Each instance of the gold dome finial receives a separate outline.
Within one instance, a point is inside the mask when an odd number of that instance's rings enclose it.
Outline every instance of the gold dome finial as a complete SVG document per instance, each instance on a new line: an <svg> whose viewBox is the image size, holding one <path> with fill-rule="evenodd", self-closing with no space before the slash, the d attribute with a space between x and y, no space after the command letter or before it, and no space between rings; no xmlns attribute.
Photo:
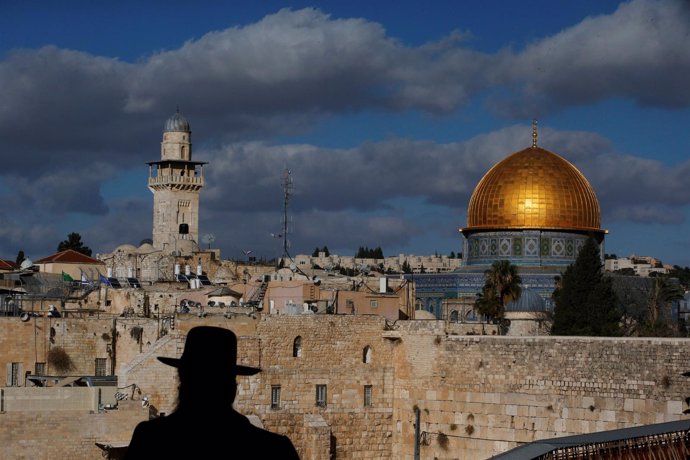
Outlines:
<svg viewBox="0 0 690 460"><path fill-rule="evenodd" d="M537 120L536 118L532 120L532 136L533 140L532 147L535 148L537 147Z"/></svg>

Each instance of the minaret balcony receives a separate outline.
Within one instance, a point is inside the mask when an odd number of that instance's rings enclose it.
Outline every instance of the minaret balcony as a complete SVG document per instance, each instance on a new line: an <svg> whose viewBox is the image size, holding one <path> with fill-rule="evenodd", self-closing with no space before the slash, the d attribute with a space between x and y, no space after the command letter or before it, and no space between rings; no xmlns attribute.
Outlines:
<svg viewBox="0 0 690 460"><path fill-rule="evenodd" d="M194 186L203 187L204 183L204 179L203 176L182 176L164 175L159 176L150 176L148 180L148 186L162 186L171 185L190 186Z"/></svg>

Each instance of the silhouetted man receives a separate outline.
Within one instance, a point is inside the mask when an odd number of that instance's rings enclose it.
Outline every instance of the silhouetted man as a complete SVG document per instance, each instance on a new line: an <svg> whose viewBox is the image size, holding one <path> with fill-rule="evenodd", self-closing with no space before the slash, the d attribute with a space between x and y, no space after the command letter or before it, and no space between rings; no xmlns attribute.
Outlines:
<svg viewBox="0 0 690 460"><path fill-rule="evenodd" d="M191 458L198 460L212 458L235 459L300 459L289 438L253 426L248 419L231 408L237 391L236 375L253 375L261 371L257 368L237 365L237 340L234 332L222 328L201 326L192 328L188 334L181 358L157 357L160 361L178 369L180 382L177 407L171 415L139 423L134 432L126 455L125 460Z"/></svg>

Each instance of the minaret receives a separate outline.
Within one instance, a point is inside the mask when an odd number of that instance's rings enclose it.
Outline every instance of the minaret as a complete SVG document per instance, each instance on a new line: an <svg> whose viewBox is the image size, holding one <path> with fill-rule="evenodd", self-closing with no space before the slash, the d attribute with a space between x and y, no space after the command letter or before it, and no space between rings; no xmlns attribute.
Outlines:
<svg viewBox="0 0 690 460"><path fill-rule="evenodd" d="M166 121L161 146L161 160L147 163L149 167L148 187L154 195L153 216L153 247L169 254L175 252L183 256L199 250L198 239L199 195L204 184L203 169L204 162L192 161L190 124L178 111Z"/></svg>

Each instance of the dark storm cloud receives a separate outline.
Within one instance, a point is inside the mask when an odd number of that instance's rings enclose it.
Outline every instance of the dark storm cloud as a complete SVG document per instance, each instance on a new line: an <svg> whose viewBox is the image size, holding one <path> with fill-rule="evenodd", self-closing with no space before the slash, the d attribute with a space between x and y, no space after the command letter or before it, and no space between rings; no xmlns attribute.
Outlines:
<svg viewBox="0 0 690 460"><path fill-rule="evenodd" d="M474 187L489 168L506 156L531 144L531 134L528 126L514 126L457 143L441 144L403 139L395 139L378 143L367 143L351 149L323 149L310 145L268 145L261 143L244 143L229 145L223 150L207 154L213 159L207 170L207 188L204 193L204 207L219 215L225 210L243 213L244 221L251 221L253 213L279 215L283 204L280 173L286 167L292 171L294 187L290 205L291 212L315 215L325 215L355 213L363 220L367 214L397 218L402 221L412 222L409 216L403 216L403 208L413 202L437 205L443 212L460 214L465 210ZM590 181L600 200L605 221L624 221L647 222L651 219L658 223L671 224L683 221L683 207L690 204L690 194L683 179L690 173L690 162L668 168L658 161L642 159L615 151L610 142L596 134L584 132L562 132L542 128L539 138L541 147L554 150L579 168ZM408 226L408 239L419 230L418 226ZM314 230L323 234L325 229L321 224L316 224ZM271 226L279 233L280 224L274 221ZM406 204L396 208L396 201ZM399 223L391 227L406 228Z"/></svg>
<svg viewBox="0 0 690 460"><path fill-rule="evenodd" d="M369 216L343 211L304 210L290 213L288 231L289 252L293 255L313 250L317 246L321 247L325 245L332 249L341 248L349 249L364 246L374 247L379 246L390 248L399 245L406 245L414 235L418 235L420 231L419 225L398 215L383 215ZM281 257L283 249L282 224L280 213L268 212L258 212L250 214L230 211L221 213L216 211L211 211L203 215L200 225L203 229L202 236L209 233L215 236L213 247L223 248L223 257L234 258L245 258L243 251L251 250L254 256L268 258Z"/></svg>
<svg viewBox="0 0 690 460"><path fill-rule="evenodd" d="M321 116L365 109L418 110L441 114L456 110L471 98L489 92L495 110L513 116L538 115L570 105L578 105L615 97L628 98L642 105L665 107L687 107L690 102L690 88L684 80L690 69L690 27L690 8L686 1L639 0L621 5L613 15L591 18L518 51L504 51L491 55L472 51L465 44L462 34L454 32L437 41L412 48L389 36L381 25L362 19L334 19L317 9L282 10L253 24L210 33L177 49L161 52L132 63L49 46L36 50L15 50L0 62L0 85L4 90L0 108L0 134L6 147L19 154L11 157L4 167L35 175L61 161L92 161L96 157L146 161L159 140L154 135L177 103L190 115L202 139L254 137L307 130ZM41 167L26 168L30 161Z"/></svg>
<svg viewBox="0 0 690 460"><path fill-rule="evenodd" d="M641 106L672 108L688 107L690 103L690 86L686 83L690 72L690 2L683 0L638 0L623 4L611 15L592 17L557 34L530 45L518 53L506 52L499 55L498 64L493 71L496 84L506 87L491 99L490 105L497 111L509 116L526 117L551 112L568 106L583 105L612 98L623 98L631 100Z"/></svg>
<svg viewBox="0 0 690 460"><path fill-rule="evenodd" d="M119 245L127 243L138 246L142 240L151 238L152 218L152 199L129 198L125 199L112 200L109 204L111 210L109 214L99 221L97 225L88 228L83 232L84 239L95 252L111 252Z"/></svg>
<svg viewBox="0 0 690 460"><path fill-rule="evenodd" d="M461 35L455 33L440 42L415 48L407 47L387 35L381 25L361 19L332 19L326 14L313 8L295 11L284 9L254 24L211 33L196 41L186 43L182 48L153 56L137 67L126 109L135 112L145 110L188 93L190 106L204 107L208 117L238 113L246 115L303 112L337 112L378 106L396 109L410 108L440 112L452 111L474 91L464 86L478 86L474 77L483 60L479 54L457 48Z"/></svg>
<svg viewBox="0 0 690 460"><path fill-rule="evenodd" d="M6 208L20 211L28 205L39 211L46 211L57 214L71 212L78 212L86 214L105 214L108 210L100 193L100 182L103 178L96 175L92 175L80 168L76 168L69 170L55 171L54 173L42 175L35 180L17 176L7 177L5 183L11 191Z"/></svg>
<svg viewBox="0 0 690 460"><path fill-rule="evenodd" d="M500 114L523 118L615 97L664 108L690 106L690 86L684 81L690 72L690 13L687 1L636 0L622 5L611 15L591 18L521 49L485 54L470 50L456 31L435 42L411 47L388 35L381 25L362 19L334 19L319 10L282 10L255 23L212 32L177 49L161 52L132 63L49 46L35 50L14 50L0 62L0 138L3 142L2 193L14 198L4 209L11 224L0 236L0 249L16 247L18 235L30 235L34 242L49 234L54 224L38 229L39 220L60 222L68 211L101 216L109 212L105 221L95 222L94 229L103 245L121 243L125 237L135 244L150 233L150 216L136 224L118 225L120 213L102 195L98 185L137 164L157 159L162 125L178 103L191 120L195 138L215 147L196 148L195 159L211 161L201 204L217 226L227 228L236 223L226 211L244 213L237 220L249 235L253 226L271 227L282 202L280 174L286 166L293 170L295 185L293 211L309 217L318 212L346 244L350 233L363 228L373 234L385 227L394 241L407 241L419 227L395 205L396 200L411 199L463 213L475 184L493 163L531 143L528 127L507 128L462 142L444 144L402 138L364 144L348 149L326 149L311 145L274 145L274 136L306 132L324 117L369 110L396 111L416 110L441 115L457 110L473 98L490 96L489 105ZM539 145L550 146L580 167L597 189L606 218L644 221L655 216L659 222L673 223L682 219L680 209L690 202L683 180L690 173L688 163L671 168L614 151L606 141L589 133L561 133L544 130ZM383 225L374 225L379 216L393 220Z"/></svg>

